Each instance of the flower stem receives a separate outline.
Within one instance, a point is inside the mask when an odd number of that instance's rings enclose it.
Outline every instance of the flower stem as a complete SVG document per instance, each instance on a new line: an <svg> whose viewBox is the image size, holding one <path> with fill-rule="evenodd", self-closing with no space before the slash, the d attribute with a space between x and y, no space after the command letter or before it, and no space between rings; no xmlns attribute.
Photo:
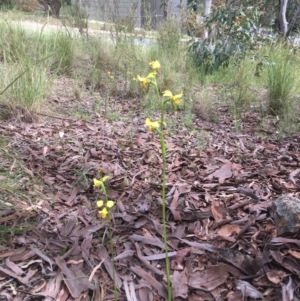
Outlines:
<svg viewBox="0 0 300 301"><path fill-rule="evenodd" d="M160 101L161 118L160 123L162 124L160 125L163 130L164 124L164 115L165 105L164 101L160 99L160 97L157 81L155 77L155 81L154 84L157 97L158 101Z"/></svg>
<svg viewBox="0 0 300 301"><path fill-rule="evenodd" d="M112 264L113 279L114 293L114 297L115 301L118 301L118 292L116 284L115 266L114 261L114 246L112 238L113 234L111 222L111 218L110 213L109 211L108 218L109 234L110 248ZM101 188L105 196L105 200L107 204L108 201L108 197L105 184L102 182Z"/></svg>
<svg viewBox="0 0 300 301"><path fill-rule="evenodd" d="M166 149L163 134L161 130L157 130L158 133L160 137L161 148L162 152L163 163L162 176L162 209L163 229L163 235L164 245L166 257L165 259L166 269L167 285L168 301L172 300L171 290L170 271L170 265L168 255L167 233L166 222Z"/></svg>
<svg viewBox="0 0 300 301"><path fill-rule="evenodd" d="M115 266L114 261L114 246L112 238L112 228L111 224L110 213L108 217L109 219L109 233L110 247L112 263L113 280L114 292L114 300L117 301L118 301L118 292L116 284Z"/></svg>

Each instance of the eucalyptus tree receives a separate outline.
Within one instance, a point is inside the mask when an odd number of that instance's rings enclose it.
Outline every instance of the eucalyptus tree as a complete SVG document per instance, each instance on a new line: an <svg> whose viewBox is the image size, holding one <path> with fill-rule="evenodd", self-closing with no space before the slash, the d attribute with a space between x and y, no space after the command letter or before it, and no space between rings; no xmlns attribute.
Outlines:
<svg viewBox="0 0 300 301"><path fill-rule="evenodd" d="M300 1L298 0L296 2L296 6L295 3L291 3L294 1L284 0L277 0L279 1L278 6L279 4L279 23L280 27L279 28L280 33L284 36L289 36L296 22L300 15ZM287 12L288 6L290 3L290 6L293 6L293 15L290 21L291 22L288 22L287 17Z"/></svg>

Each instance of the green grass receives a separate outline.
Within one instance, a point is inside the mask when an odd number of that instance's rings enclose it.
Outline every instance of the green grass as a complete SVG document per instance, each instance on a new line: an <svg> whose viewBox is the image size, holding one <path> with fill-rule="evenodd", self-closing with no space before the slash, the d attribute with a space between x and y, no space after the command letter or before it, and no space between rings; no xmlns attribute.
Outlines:
<svg viewBox="0 0 300 301"><path fill-rule="evenodd" d="M205 76L201 69L195 67L186 43L181 42L182 36L174 19L169 19L159 26L155 37L151 43L142 35L138 39L148 42L147 46L136 42L135 33L130 26L117 24L109 34L119 36L110 40L109 35L90 36L88 40L80 37L74 38L62 27L61 31L36 33L26 31L19 25L1 22L0 27L0 70L5 71L0 73L0 92L4 89L21 73L27 70L0 98L0 102L8 104L10 109L23 108L26 112L39 111L45 107L45 103L53 86L53 82L60 76L75 77L80 86L89 85L93 98L102 100L94 103L94 108L97 113L110 119L114 119L114 107L109 104L112 97L125 95L145 99L145 92L135 80L137 75L145 77L150 71L149 62L158 59L161 65L157 79L161 91L170 90L175 94L184 91L184 122L188 127L192 127L192 112L207 120L216 120L215 105L230 105L233 119L238 120L243 111L249 110L253 107L267 106L269 114L278 114L287 127L297 106L295 100L299 91L299 71L291 66L299 59L299 55L292 53L285 45L266 46L259 50L248 54L238 66L233 60L226 69L221 68L212 75ZM151 93L141 105L147 116L160 109ZM77 99L78 103L72 112L73 117L84 118L81 103L81 99ZM37 18L41 15L23 14L16 13L19 19ZM268 95L265 99L260 98L262 88L268 89ZM260 62L266 62L259 75L255 76ZM109 80L107 72L113 73L114 81Z"/></svg>
<svg viewBox="0 0 300 301"><path fill-rule="evenodd" d="M295 65L299 64L299 58L288 51L284 45L280 44L270 48L269 59L269 63L266 67L267 71L267 86L269 97L268 101L268 105L269 113L273 115L283 117L287 115L294 105L292 95L295 90L297 81L299 83L300 75L299 77L299 72L295 66Z"/></svg>

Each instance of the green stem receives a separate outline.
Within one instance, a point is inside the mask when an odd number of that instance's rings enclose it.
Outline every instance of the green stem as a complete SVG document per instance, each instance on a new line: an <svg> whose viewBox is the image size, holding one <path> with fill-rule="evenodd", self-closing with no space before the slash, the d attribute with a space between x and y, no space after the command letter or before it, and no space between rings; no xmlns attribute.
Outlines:
<svg viewBox="0 0 300 301"><path fill-rule="evenodd" d="M109 235L111 254L112 264L113 270L112 268L113 276L114 293L114 297L115 301L118 301L118 293L116 283L115 269L114 258L114 247L112 239L112 230L111 223L110 214L108 215L109 223Z"/></svg>
<svg viewBox="0 0 300 301"><path fill-rule="evenodd" d="M112 231L111 220L110 211L108 214L109 232L110 247L112 264L113 270L112 268L113 276L114 293L114 297L115 301L118 301L118 293L116 283L115 269L114 258L114 246L112 238L113 234ZM105 184L104 185L103 181L101 187L105 196L105 200L107 204L108 201L108 197Z"/></svg>
<svg viewBox="0 0 300 301"><path fill-rule="evenodd" d="M170 271L170 265L168 255L167 233L166 220L166 164L166 150L163 133L159 130L157 130L158 133L160 137L161 148L162 152L163 163L162 176L162 209L163 229L163 235L164 245L166 257L165 259L166 269L167 285L168 301L172 300L171 290Z"/></svg>
<svg viewBox="0 0 300 301"><path fill-rule="evenodd" d="M165 106L164 101L160 99L160 96L158 86L156 78L154 84L157 97L160 102L161 118L160 123L162 124L160 125L163 130L164 124L164 112Z"/></svg>

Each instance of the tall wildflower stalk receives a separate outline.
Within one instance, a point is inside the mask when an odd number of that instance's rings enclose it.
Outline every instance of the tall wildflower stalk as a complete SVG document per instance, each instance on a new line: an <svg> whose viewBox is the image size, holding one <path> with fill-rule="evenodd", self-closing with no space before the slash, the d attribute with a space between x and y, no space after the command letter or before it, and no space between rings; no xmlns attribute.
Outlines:
<svg viewBox="0 0 300 301"><path fill-rule="evenodd" d="M167 287L168 301L172 301L171 285L170 272L170 264L168 256L167 232L166 217L166 171L167 167L166 156L166 147L164 139L163 128L165 124L165 107L168 102L171 102L173 106L180 104L180 98L182 97L182 93L177 95L173 95L173 93L169 90L164 91L161 97L159 90L157 79L158 69L160 68L160 64L157 60L149 63L153 71L149 73L147 77L144 78L139 76L136 78L141 82L141 86L149 88L151 84L154 88L157 99L160 103L160 121L151 121L148 117L145 121L146 126L150 132L155 132L159 135L162 154L163 163L162 168L162 209L163 231L163 236L165 253L166 255L165 259L166 271Z"/></svg>

